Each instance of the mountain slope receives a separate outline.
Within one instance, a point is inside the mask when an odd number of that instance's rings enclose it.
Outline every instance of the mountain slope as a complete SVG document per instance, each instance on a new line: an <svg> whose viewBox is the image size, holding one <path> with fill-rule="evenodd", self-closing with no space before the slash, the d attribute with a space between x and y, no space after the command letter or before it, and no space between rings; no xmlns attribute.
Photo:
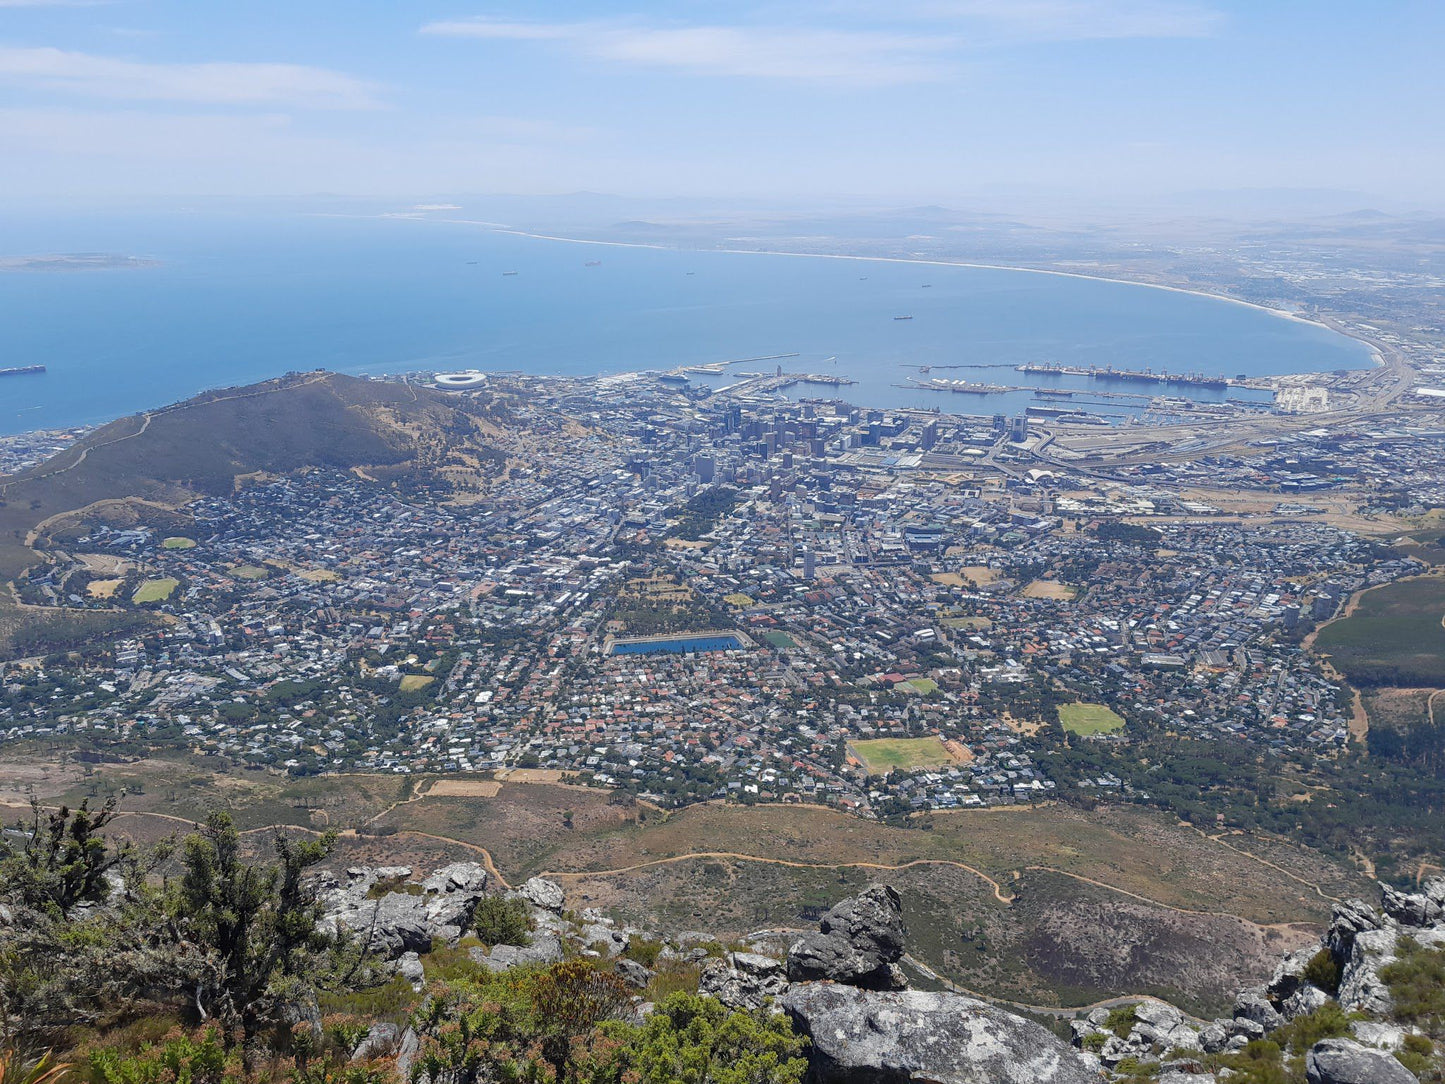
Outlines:
<svg viewBox="0 0 1445 1084"><path fill-rule="evenodd" d="M253 386L207 393L169 408L118 420L91 434L68 451L0 483L0 579L10 579L40 560L45 528L68 514L100 502L133 499L172 507L196 496L230 493L240 476L258 473L282 473L307 467L385 468L388 474L435 469L460 446L485 465L504 459L487 441L495 428L477 401L404 385L318 372L292 375Z"/></svg>

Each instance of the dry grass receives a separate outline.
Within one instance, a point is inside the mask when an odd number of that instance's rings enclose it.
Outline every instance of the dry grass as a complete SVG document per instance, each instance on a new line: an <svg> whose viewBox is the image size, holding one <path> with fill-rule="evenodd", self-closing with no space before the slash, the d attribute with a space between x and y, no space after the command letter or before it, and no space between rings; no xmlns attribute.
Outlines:
<svg viewBox="0 0 1445 1084"><path fill-rule="evenodd" d="M1051 580L1035 579L1025 586L1020 593L1024 598L1047 599L1065 601L1071 600L1078 595L1078 588L1071 585Z"/></svg>
<svg viewBox="0 0 1445 1084"><path fill-rule="evenodd" d="M502 788L500 783L488 780L442 779L433 783L426 793L428 797L468 797L491 798L498 796Z"/></svg>
<svg viewBox="0 0 1445 1084"><path fill-rule="evenodd" d="M90 597L98 599L111 599L124 583L124 579L103 579L90 581L86 586L87 593Z"/></svg>

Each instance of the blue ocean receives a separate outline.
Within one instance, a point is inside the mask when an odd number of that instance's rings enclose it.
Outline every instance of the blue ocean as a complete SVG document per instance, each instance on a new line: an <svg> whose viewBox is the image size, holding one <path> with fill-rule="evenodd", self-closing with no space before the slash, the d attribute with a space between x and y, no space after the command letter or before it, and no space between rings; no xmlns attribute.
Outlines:
<svg viewBox="0 0 1445 1084"><path fill-rule="evenodd" d="M44 364L43 375L0 377L0 433L95 423L181 399L210 387L247 383L293 370L322 367L355 374L465 368L584 375L783 355L785 371L828 373L858 381L840 391L800 384L797 394L845 398L864 406L919 406L963 413L1015 411L1036 400L1021 392L981 396L902 388L928 365L928 378L1101 390L1108 385L1081 377L1027 377L1011 367L1028 362L1162 369L1231 376L1358 368L1372 364L1368 347L1324 329L1211 298L1124 284L1015 271L827 258L607 246L513 235L479 225L382 217L180 211L0 222L0 257L97 251L146 258L150 266L114 270L0 271L0 367ZM771 363L735 366L733 372L771 370ZM1224 398L1225 391L1198 391L1194 399ZM1258 399L1263 394L1231 389L1229 396ZM1121 412L1104 401L1085 409Z"/></svg>

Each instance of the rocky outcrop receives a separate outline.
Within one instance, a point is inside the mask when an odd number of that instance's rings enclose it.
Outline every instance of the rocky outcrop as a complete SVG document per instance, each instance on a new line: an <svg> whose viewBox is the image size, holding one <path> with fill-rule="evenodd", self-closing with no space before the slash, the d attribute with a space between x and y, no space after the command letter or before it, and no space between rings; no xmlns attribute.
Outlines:
<svg viewBox="0 0 1445 1084"><path fill-rule="evenodd" d="M900 1084L915 1081L937 1084L1093 1084L1099 1079L1089 1062L1040 1026L976 1000L959 994L875 991L833 984L794 985L779 1001L782 1008L811 1040L810 1075L819 1084Z"/></svg>
<svg viewBox="0 0 1445 1084"><path fill-rule="evenodd" d="M561 939L553 934L544 933L531 937L529 944L523 946L497 945L488 950L478 947L472 948L469 952L470 959L493 971L504 971L514 967L528 965L547 965L563 960L564 952Z"/></svg>
<svg viewBox="0 0 1445 1084"><path fill-rule="evenodd" d="M346 880L322 886L323 928L344 929L365 938L371 950L391 961L408 952L428 952L435 938L454 943L470 923L478 901L483 897L489 880L485 868L476 863L464 862L443 867L419 882L413 881L410 867L354 867L346 871Z"/></svg>
<svg viewBox="0 0 1445 1084"><path fill-rule="evenodd" d="M715 997L729 1007L741 1009L761 1009L771 1000L781 995L788 987L783 963L771 957L749 952L733 952L722 958L711 958L704 964L699 983L699 993Z"/></svg>
<svg viewBox="0 0 1445 1084"><path fill-rule="evenodd" d="M1313 1046L1306 1056L1306 1077L1309 1084L1417 1084L1417 1078L1389 1053L1369 1048L1348 1039L1325 1039Z"/></svg>
<svg viewBox="0 0 1445 1084"><path fill-rule="evenodd" d="M897 989L905 984L897 965L904 952L905 935L900 896L891 887L874 884L858 895L837 903L821 920L819 931L805 935L791 946L787 959L787 978L794 982L828 980L873 989Z"/></svg>
<svg viewBox="0 0 1445 1084"><path fill-rule="evenodd" d="M518 891L519 895L533 905L544 910L561 914L565 904L565 895L563 889L554 882L540 877L532 877L524 883Z"/></svg>

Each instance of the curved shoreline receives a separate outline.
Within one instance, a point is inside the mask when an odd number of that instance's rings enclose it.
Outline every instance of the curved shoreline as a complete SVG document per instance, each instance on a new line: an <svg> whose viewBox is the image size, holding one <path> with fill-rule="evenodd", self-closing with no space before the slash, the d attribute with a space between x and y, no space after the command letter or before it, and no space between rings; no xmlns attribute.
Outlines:
<svg viewBox="0 0 1445 1084"><path fill-rule="evenodd" d="M419 219L415 220L479 227L490 232L526 238L573 244L673 252L713 253L823 259L1022 272L1158 290L1215 300L1249 308L1283 319L1318 328L1366 346L1375 367L1382 368L1386 365L1382 350L1363 336L1299 314L1230 296L1194 288L1126 279L1106 275L1027 266L905 257L872 256L838 253L820 253L779 250L722 248L690 249L656 243L600 240L545 234L501 226L492 222L462 219ZM1308 374L1277 374L1283 376ZM1326 370L1308 370L1314 373Z"/></svg>

